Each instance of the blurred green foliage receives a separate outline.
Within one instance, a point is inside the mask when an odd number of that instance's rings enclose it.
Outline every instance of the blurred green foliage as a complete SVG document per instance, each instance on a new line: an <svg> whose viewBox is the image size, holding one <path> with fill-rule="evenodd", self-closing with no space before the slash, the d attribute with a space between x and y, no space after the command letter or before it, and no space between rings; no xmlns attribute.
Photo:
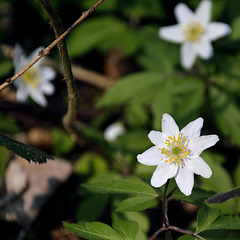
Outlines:
<svg viewBox="0 0 240 240"><path fill-rule="evenodd" d="M136 175L148 183L154 169L137 163L136 155L143 152L152 145L146 136L150 130L161 130L161 121L163 113L170 113L179 124L180 128L200 116L204 118L203 135L216 133L220 138L220 142L213 148L203 153L202 157L211 167L214 175L209 179L195 177L195 189L190 197L183 196L177 189L172 199L190 202L199 206L197 229L204 232L202 236L208 239L218 239L221 235L228 239L234 239L235 233L224 231L214 231L218 229L239 229L239 199L235 198L225 203L206 206L205 200L212 194L230 189L240 185L240 68L240 21L239 0L213 0L212 21L224 22L232 26L232 34L213 43L214 53L212 58L206 61L198 59L190 71L184 71L180 64L180 46L161 40L158 36L158 28L163 27L177 23L173 13L174 7L179 1L140 0L136 1L120 0L106 0L98 7L95 12L67 36L66 40L71 60L92 70L107 74L105 67L109 54L117 50L121 52L120 64L124 69L114 84L103 92L98 91L92 100L94 110L99 111L98 115L85 121L86 126L81 133L88 143L86 147L79 147L77 154L75 144L70 137L53 122L54 127L52 131L53 141L52 154L67 158L75 157L76 174L86 181L82 186L95 192L91 193L81 187L79 194L83 199L77 206L76 218L80 225L64 223L67 229L87 238L94 232L92 239L146 239L153 220L142 210L156 208L156 194L147 183L123 179L119 176ZM0 23L7 20L10 24L0 28L1 43L13 45L18 41L29 53L40 45L49 45L54 38L45 13L38 1L24 0L2 0L0 4ZM59 14L66 29L81 16L81 13L93 5L96 1L78 0L52 0L51 2ZM127 128L126 133L118 138L116 142L110 143L103 138L104 129L117 118L121 120ZM21 127L16 124L13 117L0 113L0 132L11 134L21 131ZM0 52L0 80L4 80L13 73L11 61ZM83 221L95 221L107 207L113 221L112 227L102 223L83 223ZM0 149L1 161L1 176L5 165L6 153ZM193 9L197 7L200 1L186 0L185 3ZM57 50L53 50L49 56L58 62ZM184 236L179 239L194 239L190 236ZM84 103L84 94L80 95L81 103ZM107 195L100 195L95 193L103 192ZM83 86L78 83L80 91ZM5 12L6 6L11 9ZM80 103L80 109L85 105ZM187 220L185 226L191 223ZM109 238L104 238L108 232ZM175 186L174 180L170 185ZM33 22L33 27L28 23Z"/></svg>

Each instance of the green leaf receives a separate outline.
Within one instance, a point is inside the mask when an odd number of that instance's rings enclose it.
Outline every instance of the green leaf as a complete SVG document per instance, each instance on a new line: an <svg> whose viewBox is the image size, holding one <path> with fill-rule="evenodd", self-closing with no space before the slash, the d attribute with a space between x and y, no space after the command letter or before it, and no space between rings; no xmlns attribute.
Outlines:
<svg viewBox="0 0 240 240"><path fill-rule="evenodd" d="M197 218L198 224L197 228L197 232L200 232L206 230L209 226L210 225L220 216L220 211L216 209L212 209L207 207L202 207L198 212Z"/></svg>
<svg viewBox="0 0 240 240"><path fill-rule="evenodd" d="M76 170L78 174L86 176L102 173L107 171L108 167L106 161L102 156L92 152L86 152L81 155L81 157L76 161L75 166Z"/></svg>
<svg viewBox="0 0 240 240"><path fill-rule="evenodd" d="M179 238L177 239L180 240L195 240L195 237L190 235L184 235Z"/></svg>
<svg viewBox="0 0 240 240"><path fill-rule="evenodd" d="M211 87L211 100L213 111L217 126L226 137L230 138L230 140L238 146L240 146L240 137L239 139L240 131L240 111L238 105L235 103L233 98L222 90L219 89L215 87Z"/></svg>
<svg viewBox="0 0 240 240"><path fill-rule="evenodd" d="M138 224L134 221L128 221L124 220L116 219L113 224L113 226L114 230L115 230L122 235L124 240L135 240L139 229Z"/></svg>
<svg viewBox="0 0 240 240"><path fill-rule="evenodd" d="M46 159L53 159L52 157L37 149L30 146L28 146L9 137L4 135L0 134L0 145L13 152L20 156L20 157L25 158L28 162L32 161L39 164L44 163L48 160Z"/></svg>
<svg viewBox="0 0 240 240"><path fill-rule="evenodd" d="M92 221L96 219L106 206L108 202L109 198L109 196L107 195L103 195L95 194L89 197L84 200L82 200L78 206L76 214L77 219L83 221Z"/></svg>
<svg viewBox="0 0 240 240"><path fill-rule="evenodd" d="M120 203L119 206L119 207L115 210L120 212L129 211L142 211L146 209L150 208L157 205L156 204L157 202L155 197L145 196L139 196L135 197L132 197L125 200Z"/></svg>
<svg viewBox="0 0 240 240"><path fill-rule="evenodd" d="M240 38L240 32L239 28L240 22L240 16L238 16L233 20L232 27L232 34L229 36L234 40L239 40Z"/></svg>
<svg viewBox="0 0 240 240"><path fill-rule="evenodd" d="M162 119L163 114L166 113L171 113L173 109L173 101L174 99L172 93L172 80L171 82L169 78L169 81L164 82L161 84L160 84L157 96L154 98L151 107L152 105L152 110L154 118L153 119L153 129L160 130Z"/></svg>
<svg viewBox="0 0 240 240"><path fill-rule="evenodd" d="M221 215L223 216L218 217L213 223L208 226L207 227L205 230L215 230L219 229L234 230L240 230L240 221L239 216L229 215Z"/></svg>
<svg viewBox="0 0 240 240"><path fill-rule="evenodd" d="M54 155L61 156L70 152L74 147L74 142L71 138L70 136L60 129L56 128L55 127L52 131L53 143L53 149Z"/></svg>
<svg viewBox="0 0 240 240"><path fill-rule="evenodd" d="M99 48L104 51L110 50L117 47L121 46L121 48L127 56L128 55L134 53L138 49L139 45L139 39L137 35L132 28L131 30L126 23L113 16L102 16L98 17L95 17L87 20L71 33L67 40L69 54L72 58L81 56L93 49Z"/></svg>
<svg viewBox="0 0 240 240"><path fill-rule="evenodd" d="M67 230L74 233L83 238L93 240L124 240L124 238L117 232L109 226L103 223L99 222L89 222L77 224L72 224L65 222L63 222L63 224Z"/></svg>
<svg viewBox="0 0 240 240"><path fill-rule="evenodd" d="M153 70L163 73L168 73L174 70L174 68L178 63L179 65L179 46L160 39L158 36L158 28L152 28L148 27L143 29L142 33L143 49L139 55L137 59L137 61L144 69Z"/></svg>
<svg viewBox="0 0 240 240"><path fill-rule="evenodd" d="M134 102L135 103L128 104L125 109L124 116L125 122L126 120L127 125L135 127L140 127L146 125L148 122L149 115L144 106L141 104Z"/></svg>
<svg viewBox="0 0 240 240"><path fill-rule="evenodd" d="M218 192L224 192L234 188L234 185L231 177L229 172L219 163L225 160L223 156L223 155L218 154L214 153L214 154L210 151L206 151L201 154L202 159L203 158L213 171L211 178L207 179L203 178L201 178L201 187L209 191L213 191L216 193L212 194L212 195L216 194ZM236 210L236 199L232 199L228 201L221 204L213 204L210 206L221 210L221 212L226 214L229 213L234 213ZM210 197L209 195L207 198Z"/></svg>
<svg viewBox="0 0 240 240"><path fill-rule="evenodd" d="M194 187L191 195L190 196L186 196L178 189L176 190L174 194L171 198L180 200L182 201L186 201L192 203L196 205L203 206L205 206L205 202L204 204L203 201L215 193L215 192L206 191L206 190L196 187Z"/></svg>
<svg viewBox="0 0 240 240"><path fill-rule="evenodd" d="M19 131L19 127L12 118L8 116L0 115L0 130L1 132L10 134L11 133L15 133Z"/></svg>
<svg viewBox="0 0 240 240"><path fill-rule="evenodd" d="M12 61L8 60L3 60L2 62L1 60L0 67L0 76L1 78L8 75L9 74L13 67L13 65Z"/></svg>
<svg viewBox="0 0 240 240"><path fill-rule="evenodd" d="M137 194L149 196L153 197L157 197L158 195L157 194L150 185L149 185L137 178L134 178L130 179L119 179L107 181L103 181L94 183L90 183L82 184L82 186L88 189L88 190L97 192L102 193L127 194Z"/></svg>
<svg viewBox="0 0 240 240"><path fill-rule="evenodd" d="M142 130L134 130L126 132L126 133L118 138L118 142L121 146L121 148L125 151L136 153L136 154L144 150L145 150L151 146L152 146L152 144L147 137L147 136L149 132L141 129Z"/></svg>
<svg viewBox="0 0 240 240"><path fill-rule="evenodd" d="M201 154L201 156L207 163L213 171L211 178L207 179L203 178L201 180L202 184L201 186L205 189L211 191L220 192L229 190L233 188L234 186L229 172L218 162L223 160L218 160L218 158L222 158L222 155L214 153L210 151L206 151Z"/></svg>
<svg viewBox="0 0 240 240"><path fill-rule="evenodd" d="M0 147L0 157L1 155L0 164L0 178L4 179L2 178L4 178L4 173L7 165L8 159L8 150L6 148Z"/></svg>
<svg viewBox="0 0 240 240"><path fill-rule="evenodd" d="M100 106L113 106L125 103L129 103L129 101L138 100L146 99L152 98L152 91L163 81L163 77L160 73L151 71L145 71L147 72L136 73L129 75L118 80L118 82L107 91L101 100L98 101L97 105Z"/></svg>
<svg viewBox="0 0 240 240"><path fill-rule="evenodd" d="M147 236L147 232L149 232L150 226L150 222L149 218L145 212L119 212L115 211L116 208L119 204L119 198L116 202L116 198L120 197L119 196L118 194L118 196L114 196L113 202L112 202L114 210L113 209L112 214L113 222L124 219L125 220L137 222L139 229L137 235L136 240L144 240L148 239Z"/></svg>

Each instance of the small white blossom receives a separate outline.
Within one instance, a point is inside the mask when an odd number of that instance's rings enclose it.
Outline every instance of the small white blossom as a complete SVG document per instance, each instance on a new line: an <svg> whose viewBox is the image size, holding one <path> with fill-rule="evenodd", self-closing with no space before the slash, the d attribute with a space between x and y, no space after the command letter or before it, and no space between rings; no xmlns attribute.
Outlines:
<svg viewBox="0 0 240 240"><path fill-rule="evenodd" d="M182 193L188 196L191 194L194 183L194 173L200 175L205 178L209 178L212 174L210 167L207 164L199 155L206 149L216 144L219 139L217 135L200 136L200 131L203 125L203 119L199 118L191 122L180 131L173 118L169 114L164 114L162 120L162 132L154 131L150 131L148 137L155 146L154 146L137 156L137 160L141 163L150 166L157 166L156 170L155 170L151 179L151 185L154 187L160 187L166 183L168 179L174 177L177 184Z"/></svg>
<svg viewBox="0 0 240 240"><path fill-rule="evenodd" d="M109 141L114 141L121 135L125 132L125 130L124 126L122 122L114 122L105 129L104 134L105 139Z"/></svg>
<svg viewBox="0 0 240 240"><path fill-rule="evenodd" d="M159 28L159 36L164 39L176 43L181 43L181 60L182 64L185 69L190 69L193 65L196 58L198 56L203 59L209 59L213 54L213 50L211 42L228 34L232 31L228 24L217 22L209 22L211 17L211 11L212 3L207 0L203 0L199 5L194 14L184 3L179 3L175 8L175 14L178 24L171 26Z"/></svg>
<svg viewBox="0 0 240 240"><path fill-rule="evenodd" d="M16 80L14 82L15 87L16 85L17 91L16 96L17 100L21 102L25 102L29 96L37 103L43 107L47 105L47 101L44 94L49 95L53 94L55 90L53 85L50 81L54 79L57 73L50 67L45 66L41 66L41 61L44 59L41 59L37 62L21 76ZM15 46L15 53L14 62L15 74L17 73L37 56L42 47L37 48L34 52L31 53L29 57L25 56L21 47L18 43Z"/></svg>

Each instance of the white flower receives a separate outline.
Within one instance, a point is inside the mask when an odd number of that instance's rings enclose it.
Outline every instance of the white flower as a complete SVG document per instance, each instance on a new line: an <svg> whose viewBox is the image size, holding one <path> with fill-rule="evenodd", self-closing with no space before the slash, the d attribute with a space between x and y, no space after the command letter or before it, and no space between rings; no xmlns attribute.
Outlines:
<svg viewBox="0 0 240 240"><path fill-rule="evenodd" d="M16 96L17 100L22 102L26 101L27 97L29 96L37 103L42 106L47 106L47 101L44 94L49 95L53 94L55 90L53 84L49 82L56 77L56 72L52 68L45 66L41 66L41 59L37 62L21 76L16 80L15 79L14 84L17 88L17 92ZM15 53L14 62L15 74L17 73L37 56L42 47L37 48L34 52L32 52L30 56L26 58L20 45L16 43L15 48Z"/></svg>
<svg viewBox="0 0 240 240"><path fill-rule="evenodd" d="M213 54L213 50L211 42L228 34L232 31L228 24L216 22L209 22L211 17L211 9L212 5L210 1L204 0L199 5L195 13L190 10L184 3L179 3L175 8L175 16L179 24L167 27L163 27L159 29L159 36L164 39L176 43L181 43L181 61L184 68L189 69L192 67L197 56L203 59L209 59Z"/></svg>
<svg viewBox="0 0 240 240"><path fill-rule="evenodd" d="M151 185L155 187L160 187L165 184L168 179L174 177L177 184L181 191L187 196L191 194L194 183L194 173L200 175L205 178L209 178L212 174L210 167L207 164L199 155L206 149L214 145L219 139L217 135L200 136L200 131L203 125L203 119L199 118L191 122L180 131L173 118L169 114L164 114L162 120L162 132L155 131L151 131L148 136L152 143L155 145L141 154L137 155L137 160L141 163L150 166L158 165L151 179Z"/></svg>
<svg viewBox="0 0 240 240"><path fill-rule="evenodd" d="M106 128L104 132L104 136L106 140L110 141L114 141L121 135L125 132L125 129L122 123L120 122L116 122L114 123L113 123Z"/></svg>

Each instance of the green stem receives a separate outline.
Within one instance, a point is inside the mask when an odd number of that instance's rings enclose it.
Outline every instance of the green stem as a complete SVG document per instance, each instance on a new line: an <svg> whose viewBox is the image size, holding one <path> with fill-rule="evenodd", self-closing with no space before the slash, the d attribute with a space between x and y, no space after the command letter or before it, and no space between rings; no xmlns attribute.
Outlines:
<svg viewBox="0 0 240 240"><path fill-rule="evenodd" d="M75 80L74 79L72 72L71 64L68 53L65 40L61 39L58 43L58 47L63 67L64 77L65 80L67 85L68 95L68 109L66 114L63 119L63 122L65 129L71 132L72 131L71 124L72 122L76 121L79 97L78 99L78 93ZM55 37L57 38L62 35L63 31L64 33L63 25L61 20L57 14L54 8L53 8L48 0L38 0L40 1L48 16L55 33Z"/></svg>

